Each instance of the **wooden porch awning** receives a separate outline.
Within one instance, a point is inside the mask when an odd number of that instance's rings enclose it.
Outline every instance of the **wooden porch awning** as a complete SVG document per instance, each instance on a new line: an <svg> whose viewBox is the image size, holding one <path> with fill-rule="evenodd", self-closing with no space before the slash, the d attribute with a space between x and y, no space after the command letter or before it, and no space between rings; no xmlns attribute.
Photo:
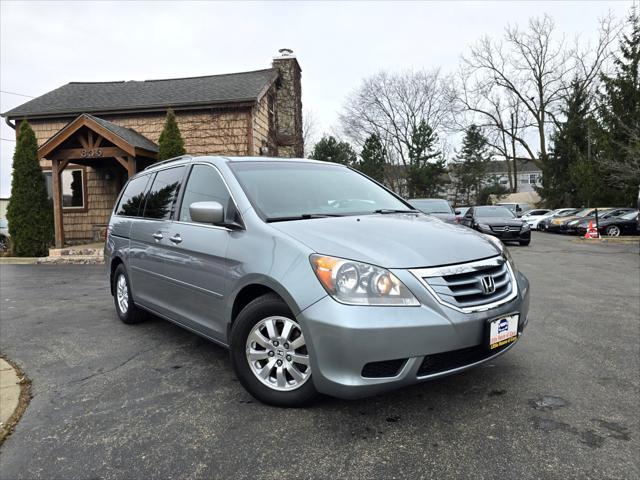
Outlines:
<svg viewBox="0 0 640 480"><path fill-rule="evenodd" d="M69 163L96 167L107 159L114 159L125 168L129 177L135 174L139 166L148 165L157 159L158 149L156 144L139 133L135 131L88 114L82 114L59 131L54 135L38 149L38 158L51 161L56 246L60 249L64 244L64 232L62 218L62 198L60 174Z"/></svg>
<svg viewBox="0 0 640 480"><path fill-rule="evenodd" d="M82 114L59 131L38 149L38 158L52 161L56 160L60 162L61 170L70 162L83 165L91 165L101 158L114 158L125 168L130 176L136 172L135 160L140 157L152 160L157 159L158 149L156 144L136 131L126 128L88 114Z"/></svg>

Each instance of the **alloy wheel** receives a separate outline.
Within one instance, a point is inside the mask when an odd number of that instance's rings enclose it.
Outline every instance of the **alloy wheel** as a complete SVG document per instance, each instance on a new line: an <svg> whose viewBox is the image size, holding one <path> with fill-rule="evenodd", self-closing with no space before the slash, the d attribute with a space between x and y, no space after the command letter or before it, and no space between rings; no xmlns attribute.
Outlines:
<svg viewBox="0 0 640 480"><path fill-rule="evenodd" d="M126 277L122 274L118 276L116 284L116 297L119 308L122 314L126 314L128 310L129 305L128 304L129 299L128 296L128 287Z"/></svg>
<svg viewBox="0 0 640 480"><path fill-rule="evenodd" d="M246 358L251 370L259 381L273 390L282 391L289 391L297 389L307 382L311 375L309 356L303 334L298 323L289 318L280 316L271 316L260 321L251 330L246 341Z"/></svg>
<svg viewBox="0 0 640 480"><path fill-rule="evenodd" d="M610 225L612 226L607 227L606 232L607 236L617 237L620 235L620 231L619 227L615 225Z"/></svg>

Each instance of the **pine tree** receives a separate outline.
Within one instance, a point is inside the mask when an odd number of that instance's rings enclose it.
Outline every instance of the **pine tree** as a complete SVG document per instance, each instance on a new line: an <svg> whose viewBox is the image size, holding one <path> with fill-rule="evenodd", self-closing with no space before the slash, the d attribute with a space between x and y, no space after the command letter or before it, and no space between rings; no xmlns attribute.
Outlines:
<svg viewBox="0 0 640 480"><path fill-rule="evenodd" d="M349 166L355 165L357 160L357 155L349 143L338 141L334 136L324 136L315 144L314 148L309 157L313 159L338 163Z"/></svg>
<svg viewBox="0 0 640 480"><path fill-rule="evenodd" d="M602 149L598 162L603 170L604 180L612 191L618 191L620 204L634 204L640 182L640 77L639 73L640 55L640 19L635 8L633 8L628 21L630 32L621 36L619 52L614 61L615 73L611 76L603 75L603 92L600 98L599 113L601 129L599 133L599 139Z"/></svg>
<svg viewBox="0 0 640 480"><path fill-rule="evenodd" d="M456 162L451 168L455 176L456 190L465 198L464 203L469 204L476 203L480 203L478 197L483 187L483 183L486 176L488 164L491 158L488 146L488 141L479 127L475 125L471 125L467 129L464 136L461 150L457 157Z"/></svg>
<svg viewBox="0 0 640 480"><path fill-rule="evenodd" d="M184 145L184 141L181 135L176 119L175 114L172 109L167 110L165 124L163 130L159 138L158 147L158 160L164 160L180 156L186 153Z"/></svg>
<svg viewBox="0 0 640 480"><path fill-rule="evenodd" d="M587 94L581 86L579 79L574 79L562 110L565 120L554 133L552 137L553 147L548 157L542 160L542 186L536 188L548 207L555 208L570 206L579 206L583 204L582 195L576 190L576 181L581 182L579 172L585 174L592 170L582 166L578 168L574 166L580 162L589 160L589 144L595 124L588 114L589 108ZM584 182L591 184L585 177Z"/></svg>
<svg viewBox="0 0 640 480"><path fill-rule="evenodd" d="M37 156L37 140L34 132L27 122L23 120L19 127L17 141L13 159L12 185L11 196L7 210L7 216L13 256L44 256L48 254L48 248L51 243L53 235L53 212L48 198L45 180Z"/></svg>
<svg viewBox="0 0 640 480"><path fill-rule="evenodd" d="M384 168L386 160L385 150L378 135L372 134L365 141L361 154L361 160L357 167L358 170L381 183L384 181Z"/></svg>
<svg viewBox="0 0 640 480"><path fill-rule="evenodd" d="M411 137L411 142L408 153L409 159L409 164L407 168L407 185L409 196L413 198L424 197L437 197L446 182L444 176L446 172L445 161L441 156L441 152L435 149L438 141L438 136L423 119L413 131Z"/></svg>

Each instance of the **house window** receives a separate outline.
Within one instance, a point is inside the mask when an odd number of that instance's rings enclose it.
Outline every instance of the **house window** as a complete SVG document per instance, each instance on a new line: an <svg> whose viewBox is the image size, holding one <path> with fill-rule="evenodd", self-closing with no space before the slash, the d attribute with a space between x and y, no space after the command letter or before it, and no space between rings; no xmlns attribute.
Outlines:
<svg viewBox="0 0 640 480"><path fill-rule="evenodd" d="M535 173L531 173L529 176L529 183L534 184L537 182L538 178L537 174Z"/></svg>
<svg viewBox="0 0 640 480"><path fill-rule="evenodd" d="M86 208L85 199L86 181L85 174L85 170L81 168L68 168L63 170L61 175L62 205L63 208L73 210ZM51 201L53 198L52 173L51 169L43 171L45 179L48 197Z"/></svg>

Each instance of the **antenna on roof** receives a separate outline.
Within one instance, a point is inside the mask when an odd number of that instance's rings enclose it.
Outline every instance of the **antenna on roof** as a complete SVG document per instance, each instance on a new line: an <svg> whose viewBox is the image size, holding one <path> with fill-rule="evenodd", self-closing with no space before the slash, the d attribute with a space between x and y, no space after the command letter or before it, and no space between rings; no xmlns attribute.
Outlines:
<svg viewBox="0 0 640 480"><path fill-rule="evenodd" d="M277 51L282 55L280 56L289 56L293 54L293 50L288 48L282 48Z"/></svg>

